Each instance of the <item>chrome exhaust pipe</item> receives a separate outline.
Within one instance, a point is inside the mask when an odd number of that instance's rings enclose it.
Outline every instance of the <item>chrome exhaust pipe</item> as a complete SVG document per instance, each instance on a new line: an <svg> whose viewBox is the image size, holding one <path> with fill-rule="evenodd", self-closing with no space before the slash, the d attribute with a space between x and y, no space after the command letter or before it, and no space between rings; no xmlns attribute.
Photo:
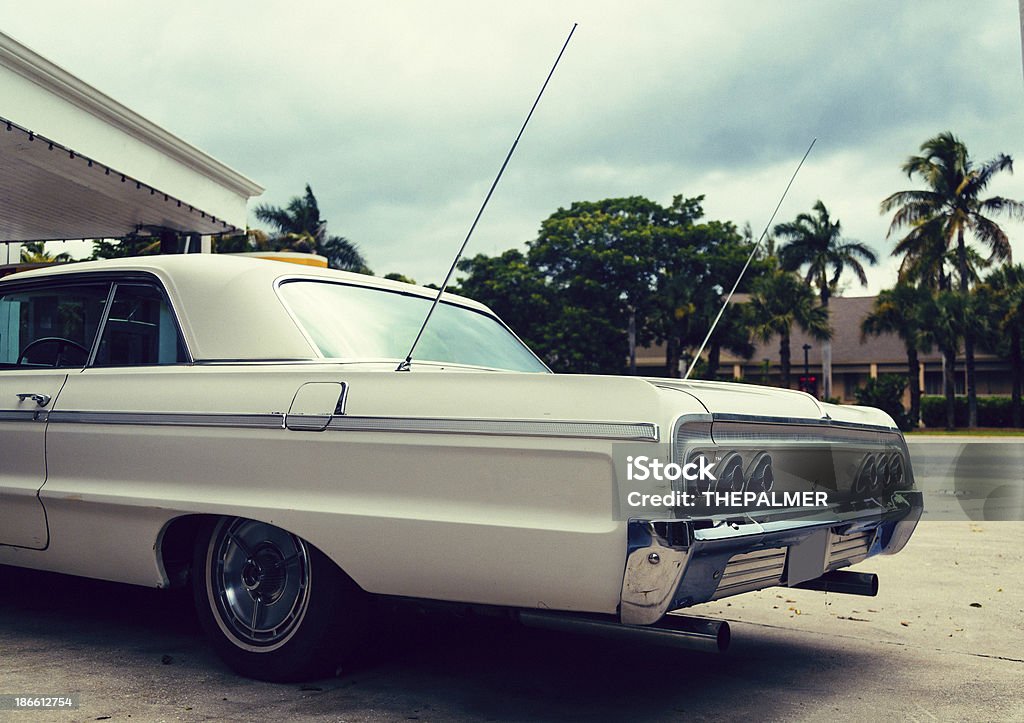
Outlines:
<svg viewBox="0 0 1024 723"><path fill-rule="evenodd" d="M821 577L789 586L795 588L873 597L877 595L879 586L877 574L872 573L864 573L839 570L824 573Z"/></svg>
<svg viewBox="0 0 1024 723"><path fill-rule="evenodd" d="M671 647L709 652L726 652L731 640L731 631L727 622L669 614L654 624L645 626L621 624L616 618L609 616L547 612L543 611L523 610L518 613L519 622L527 626L560 631L590 633L610 638L645 641Z"/></svg>

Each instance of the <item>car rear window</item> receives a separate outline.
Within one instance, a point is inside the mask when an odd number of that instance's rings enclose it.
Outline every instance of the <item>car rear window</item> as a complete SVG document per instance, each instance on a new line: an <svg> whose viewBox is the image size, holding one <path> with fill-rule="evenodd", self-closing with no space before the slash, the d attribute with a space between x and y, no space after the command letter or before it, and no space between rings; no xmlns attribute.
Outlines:
<svg viewBox="0 0 1024 723"><path fill-rule="evenodd" d="M399 361L405 358L432 301L428 298L381 289L327 282L296 280L283 283L280 288L281 296L307 334L324 357L348 359L383 359ZM453 363L505 370L532 372L548 372L547 368L521 341L493 316L470 308L442 301L438 306L414 353L414 360Z"/></svg>

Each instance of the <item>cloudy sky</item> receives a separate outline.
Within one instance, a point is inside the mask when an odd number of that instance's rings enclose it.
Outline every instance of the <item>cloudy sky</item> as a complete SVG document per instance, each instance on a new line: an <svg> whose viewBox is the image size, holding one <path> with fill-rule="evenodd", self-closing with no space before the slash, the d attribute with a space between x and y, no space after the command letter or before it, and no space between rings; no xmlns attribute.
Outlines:
<svg viewBox="0 0 1024 723"><path fill-rule="evenodd" d="M666 204L674 194L705 195L707 217L749 223L760 233L810 139L818 141L775 222L790 219L820 198L843 224L845 235L872 245L886 259L872 273L869 289L849 288L850 295L876 291L895 281L895 266L878 202L891 192L914 186L898 167L927 138L948 129L960 136L978 161L1006 152L1024 164L1024 87L1017 2L1005 0L978 3L875 0L855 2L539 2L279 2L275 1L142 3L135 1L36 0L30 4L0 0L0 29L120 101L267 187L259 202L283 205L310 182L332 231L357 243L377 273L400 271L423 283L440 282L573 21L579 23L575 36L471 243L469 253L495 253L530 240L549 213L572 202L640 194ZM1018 175L999 178L989 191L1024 200L1023 165ZM1009 223L1016 261L1024 261L1024 224Z"/></svg>

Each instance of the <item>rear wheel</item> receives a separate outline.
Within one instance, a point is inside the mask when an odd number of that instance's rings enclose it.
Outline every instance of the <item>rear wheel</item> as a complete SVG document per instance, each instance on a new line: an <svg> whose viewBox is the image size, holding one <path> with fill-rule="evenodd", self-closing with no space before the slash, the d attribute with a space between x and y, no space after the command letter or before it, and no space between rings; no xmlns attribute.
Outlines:
<svg viewBox="0 0 1024 723"><path fill-rule="evenodd" d="M193 593L201 623L222 659L234 670L249 677L278 682L294 681L331 674L355 645L366 624L366 595L324 555L300 538L271 524L239 518L224 518L211 521L199 533L193 564Z"/></svg>

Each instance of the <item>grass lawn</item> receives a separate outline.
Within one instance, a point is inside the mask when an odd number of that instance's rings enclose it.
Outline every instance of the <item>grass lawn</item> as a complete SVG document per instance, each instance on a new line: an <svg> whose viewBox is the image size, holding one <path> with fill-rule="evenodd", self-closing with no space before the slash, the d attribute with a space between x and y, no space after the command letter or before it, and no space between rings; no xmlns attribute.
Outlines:
<svg viewBox="0 0 1024 723"><path fill-rule="evenodd" d="M951 431L940 428L922 428L905 433L907 437L922 436L963 436L986 437L1024 437L1024 429L1010 428L979 428L975 429L961 428Z"/></svg>

